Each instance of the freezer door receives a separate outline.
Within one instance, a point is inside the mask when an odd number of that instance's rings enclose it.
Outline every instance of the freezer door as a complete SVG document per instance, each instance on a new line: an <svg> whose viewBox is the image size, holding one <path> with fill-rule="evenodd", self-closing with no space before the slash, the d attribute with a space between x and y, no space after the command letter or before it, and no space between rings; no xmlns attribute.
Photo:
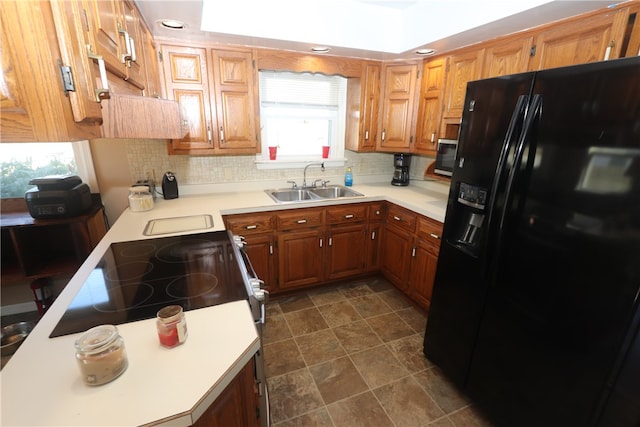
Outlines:
<svg viewBox="0 0 640 427"><path fill-rule="evenodd" d="M488 292L468 380L469 393L504 425L533 426L591 425L597 417L608 388L617 376L619 353L623 352L640 285L640 57L603 63L544 71L537 74L533 95L542 98L541 113L525 146L522 168L517 167L503 225L500 254Z"/></svg>
<svg viewBox="0 0 640 427"><path fill-rule="evenodd" d="M442 241L424 343L424 352L429 359L438 365L458 384L464 384L474 343L487 285L485 274L485 265L491 254L487 237L491 226L492 204L499 204L499 198L493 197L494 180L504 181L504 174L498 174L501 178L495 178L500 159L504 157L504 167L508 166L507 153L502 152L508 135L517 137L531 87L533 74L529 73L507 78L497 78L468 84L460 136L446 214Z"/></svg>

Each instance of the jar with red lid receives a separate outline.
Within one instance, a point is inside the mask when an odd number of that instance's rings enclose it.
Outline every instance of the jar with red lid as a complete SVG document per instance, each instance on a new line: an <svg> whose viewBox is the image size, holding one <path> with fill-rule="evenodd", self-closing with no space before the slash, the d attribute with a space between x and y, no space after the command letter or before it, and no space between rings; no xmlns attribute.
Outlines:
<svg viewBox="0 0 640 427"><path fill-rule="evenodd" d="M172 348L185 342L188 334L186 321L182 307L178 305L172 305L163 308L157 312L157 330L160 344L168 348Z"/></svg>

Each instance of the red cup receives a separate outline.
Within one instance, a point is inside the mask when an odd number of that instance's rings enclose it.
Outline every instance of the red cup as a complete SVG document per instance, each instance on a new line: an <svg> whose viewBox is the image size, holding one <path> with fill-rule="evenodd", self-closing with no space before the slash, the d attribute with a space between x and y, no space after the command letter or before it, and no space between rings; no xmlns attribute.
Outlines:
<svg viewBox="0 0 640 427"><path fill-rule="evenodd" d="M277 148L277 147L273 146L275 147L268 147L269 149L269 156L270 160L276 160Z"/></svg>
<svg viewBox="0 0 640 427"><path fill-rule="evenodd" d="M330 147L328 146L323 146L322 149L322 158L328 158L329 154Z"/></svg>

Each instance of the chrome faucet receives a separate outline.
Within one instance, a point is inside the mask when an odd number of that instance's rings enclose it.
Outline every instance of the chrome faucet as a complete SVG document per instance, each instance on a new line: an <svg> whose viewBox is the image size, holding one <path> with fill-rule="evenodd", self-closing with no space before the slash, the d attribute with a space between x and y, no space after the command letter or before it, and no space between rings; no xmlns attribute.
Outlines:
<svg viewBox="0 0 640 427"><path fill-rule="evenodd" d="M307 188L306 180L306 176L307 170L310 166L320 166L322 171L324 172L325 170L324 162L320 163L310 163L304 167L302 188ZM315 188L315 183L311 186Z"/></svg>

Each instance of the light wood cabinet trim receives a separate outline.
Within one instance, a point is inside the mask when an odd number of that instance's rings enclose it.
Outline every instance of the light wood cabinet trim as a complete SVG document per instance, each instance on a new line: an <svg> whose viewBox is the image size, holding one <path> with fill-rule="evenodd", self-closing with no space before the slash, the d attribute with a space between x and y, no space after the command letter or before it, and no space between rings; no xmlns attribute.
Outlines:
<svg viewBox="0 0 640 427"><path fill-rule="evenodd" d="M271 49L256 49L256 61L258 70L271 70L301 72L319 72L328 75L339 75L345 77L353 77L357 78L361 77L362 67L362 60L342 57L328 56L307 54Z"/></svg>

